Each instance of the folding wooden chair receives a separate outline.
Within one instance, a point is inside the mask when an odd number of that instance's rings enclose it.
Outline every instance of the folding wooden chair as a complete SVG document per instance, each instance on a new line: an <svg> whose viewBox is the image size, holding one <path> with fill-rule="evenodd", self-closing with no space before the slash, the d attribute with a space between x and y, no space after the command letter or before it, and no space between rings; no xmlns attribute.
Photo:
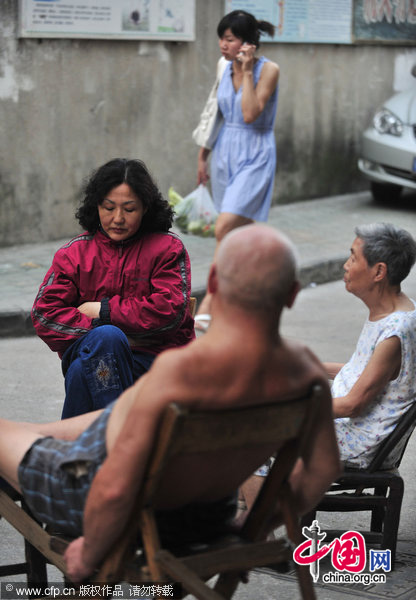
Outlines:
<svg viewBox="0 0 416 600"><path fill-rule="evenodd" d="M196 309L197 301L196 297L191 296L189 300L189 308L191 316L194 317L196 312Z"/></svg>
<svg viewBox="0 0 416 600"><path fill-rule="evenodd" d="M394 568L396 553L397 540L402 501L404 493L404 482L398 470L409 439L416 423L416 401L408 411L401 417L392 433L381 443L377 452L367 469L354 469L346 468L340 478L334 483L315 509L302 518L302 525L309 526L316 517L316 512L338 512L369 511L371 515L370 526L369 530L361 531L367 543L376 545L381 549L391 549L391 568ZM398 457L392 469L383 469L383 464L394 449ZM328 537L339 537L341 530L326 530Z"/></svg>
<svg viewBox="0 0 416 600"><path fill-rule="evenodd" d="M141 491L125 529L93 580L102 584L113 584L119 582L141 583L180 582L184 595L190 593L200 600L217 600L231 598L244 573L254 568L292 561L293 547L303 541L298 517L295 513L288 478L306 440L311 433L310 423L323 389L315 385L305 397L286 399L274 404L220 411L189 411L175 404L169 405L163 419ZM197 547L168 548L161 544L156 513L172 503L175 496L179 498L185 482L189 492L187 461L199 459L201 477L192 478L192 494L194 498L208 490L216 490L218 499L233 492L270 456L277 451L278 456L242 529L211 543L201 543ZM21 510L10 497L7 509L1 504L0 512L24 535L26 539L66 575L61 554L64 547L59 538L50 539L50 548L45 543L47 534L43 528L37 531L25 524L19 526L20 518L13 509ZM282 512L290 544L286 539L266 540L277 501ZM302 596L306 600L315 599L309 568L297 566L298 578ZM206 583L215 575L219 575L213 588ZM142 540L140 548L136 546L139 534ZM222 489L217 489L217 482L221 482Z"/></svg>

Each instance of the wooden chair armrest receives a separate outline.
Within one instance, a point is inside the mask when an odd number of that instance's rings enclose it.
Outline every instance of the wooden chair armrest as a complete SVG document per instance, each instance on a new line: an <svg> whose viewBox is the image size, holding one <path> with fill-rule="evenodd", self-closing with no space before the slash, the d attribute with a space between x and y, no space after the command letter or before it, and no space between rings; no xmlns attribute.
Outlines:
<svg viewBox="0 0 416 600"><path fill-rule="evenodd" d="M66 538L55 535L50 536L50 549L58 554L62 555L65 553L66 549L70 543L71 540L70 540Z"/></svg>

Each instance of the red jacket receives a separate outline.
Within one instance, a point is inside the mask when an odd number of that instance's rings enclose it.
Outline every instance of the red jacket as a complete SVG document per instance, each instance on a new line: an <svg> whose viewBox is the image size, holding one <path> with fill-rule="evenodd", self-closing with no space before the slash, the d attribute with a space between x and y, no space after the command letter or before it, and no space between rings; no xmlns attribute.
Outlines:
<svg viewBox="0 0 416 600"><path fill-rule="evenodd" d="M151 233L117 244L99 230L95 235L85 233L78 236L58 250L40 288L32 309L32 320L37 333L48 345L61 356L70 345L97 325L110 323L118 327L128 336L132 348L156 354L167 348L184 345L194 338L194 323L189 311L189 303L191 280L189 256L181 240L173 233ZM100 319L91 319L77 310L77 306L87 301L101 301Z"/></svg>

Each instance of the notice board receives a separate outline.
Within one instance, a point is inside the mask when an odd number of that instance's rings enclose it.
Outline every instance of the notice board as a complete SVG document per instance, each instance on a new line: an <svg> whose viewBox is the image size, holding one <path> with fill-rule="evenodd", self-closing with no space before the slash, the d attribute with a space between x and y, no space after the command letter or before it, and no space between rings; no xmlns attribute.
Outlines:
<svg viewBox="0 0 416 600"><path fill-rule="evenodd" d="M395 43L413 43L416 47L416 0L355 0L354 5L353 30L353 39L356 41Z"/></svg>
<svg viewBox="0 0 416 600"><path fill-rule="evenodd" d="M241 9L251 13L259 19L266 20L274 24L276 28L275 37L263 36L261 42L312 43L326 43L347 44L372 42L416 45L416 0L225 0L225 12Z"/></svg>
<svg viewBox="0 0 416 600"><path fill-rule="evenodd" d="M134 40L139 39L158 40L193 41L195 37L195 0L19 0L19 37L82 38L94 38Z"/></svg>
<svg viewBox="0 0 416 600"><path fill-rule="evenodd" d="M225 12L241 9L255 15L257 19L269 21L276 26L275 37L263 36L261 42L314 43L328 43L351 44L351 29L352 7L353 0L225 0Z"/></svg>

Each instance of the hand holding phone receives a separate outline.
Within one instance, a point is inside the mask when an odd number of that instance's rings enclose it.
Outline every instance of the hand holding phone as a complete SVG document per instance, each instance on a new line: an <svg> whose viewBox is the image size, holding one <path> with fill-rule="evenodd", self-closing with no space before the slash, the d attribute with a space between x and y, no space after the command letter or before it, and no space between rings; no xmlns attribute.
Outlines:
<svg viewBox="0 0 416 600"><path fill-rule="evenodd" d="M240 49L239 53L238 53L236 58L238 62L242 62L241 60L246 54L247 50L244 51ZM247 42L243 41L242 44L241 48L243 48L243 46L250 46L252 45Z"/></svg>

